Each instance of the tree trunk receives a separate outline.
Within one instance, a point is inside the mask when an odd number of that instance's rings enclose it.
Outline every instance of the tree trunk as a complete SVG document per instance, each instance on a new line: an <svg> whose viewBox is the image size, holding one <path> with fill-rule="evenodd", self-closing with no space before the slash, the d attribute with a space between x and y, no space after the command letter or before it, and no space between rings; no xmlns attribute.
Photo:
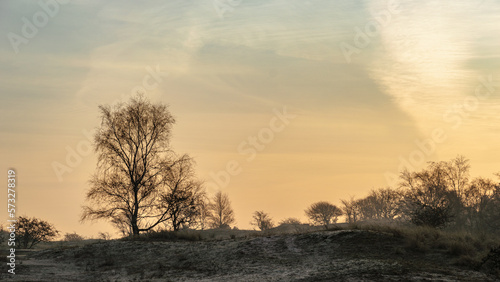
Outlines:
<svg viewBox="0 0 500 282"><path fill-rule="evenodd" d="M175 212L172 219L172 224L174 231L178 231L179 229L179 225L180 225L177 220L177 215Z"/></svg>
<svg viewBox="0 0 500 282"><path fill-rule="evenodd" d="M134 236L139 235L139 229L137 225L137 221L135 216L134 218L133 216L131 224L132 226L132 231Z"/></svg>
<svg viewBox="0 0 500 282"><path fill-rule="evenodd" d="M139 230L137 222L137 212L134 212L133 216L132 214L131 222L132 232L134 236L139 235Z"/></svg>
<svg viewBox="0 0 500 282"><path fill-rule="evenodd" d="M131 224L134 237L135 236L139 235L140 230L139 229L137 220L139 207L138 199L137 195L138 191L137 191L138 189L134 187L134 211L132 215L131 222Z"/></svg>

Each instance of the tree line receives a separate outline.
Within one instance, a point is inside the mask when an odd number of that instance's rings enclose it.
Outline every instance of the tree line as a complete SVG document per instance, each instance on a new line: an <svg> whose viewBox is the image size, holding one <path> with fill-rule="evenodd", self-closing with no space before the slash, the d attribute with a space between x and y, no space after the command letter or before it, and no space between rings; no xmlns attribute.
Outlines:
<svg viewBox="0 0 500 282"><path fill-rule="evenodd" d="M423 226L480 232L489 232L496 233L500 231L500 184L489 178L478 177L471 179L470 174L470 161L461 155L449 161L429 162L427 167L419 171L412 172L405 170L401 172L399 186L395 188L385 188L373 189L366 197L359 199L352 198L341 200L341 207L324 201L314 203L304 212L312 224L326 226L337 222L338 217L344 216L347 223L365 222L404 223L411 223L418 226ZM263 230L274 226L271 217L262 210L254 213L252 224Z"/></svg>
<svg viewBox="0 0 500 282"><path fill-rule="evenodd" d="M445 227L460 230L465 230L491 232L500 232L500 184L489 178L478 177L470 178L470 161L461 155L449 161L429 162L427 167L419 171L411 172L407 170L401 172L399 187L395 188L382 188L372 190L366 198L342 200L343 210L346 216L347 222L352 222L373 220L396 221L410 222L416 225L424 225L439 228Z"/></svg>
<svg viewBox="0 0 500 282"><path fill-rule="evenodd" d="M84 207L82 221L104 219L109 221L124 234L137 234L161 228L176 230L187 227L200 229L227 227L234 223L234 215L228 196L220 192L208 200L201 180L196 179L193 160L188 154L177 155L170 146L171 129L175 121L165 104L153 104L141 95L131 99L128 103L115 106L100 106L101 122L94 139L94 149L98 156L98 166L90 181L91 186L86 197L89 204ZM411 172L407 170L401 172L399 187L374 189L366 198L341 200L341 208L326 201L316 202L304 211L312 224L327 226L338 221L339 216L345 216L347 222L379 220L405 222L439 228L444 226L477 230L500 230L500 190L498 182L482 177L471 179L469 161L463 155L447 162L430 162L427 167L420 171ZM255 211L251 224L262 230L270 229L274 225L270 216L263 211Z"/></svg>
<svg viewBox="0 0 500 282"><path fill-rule="evenodd" d="M228 195L219 191L209 199L202 184L195 174L195 162L188 154L176 154L170 146L171 129L175 121L165 104L154 104L142 96L136 96L127 103L114 106L100 106L101 124L94 136L94 150L98 157L97 167L89 182L91 187L87 192L81 220L107 220L125 236L162 229L175 230L186 228L198 229L217 228L228 228L235 222L234 213ZM373 189L366 197L359 199L342 199L340 207L325 201L315 202L304 211L311 224L327 227L343 215L347 224L363 221L404 222L438 228L487 232L500 232L500 184L489 178L470 177L470 161L461 155L449 161L429 162L427 167L419 171L401 171L398 187ZM16 240L26 248L58 236L58 231L48 222L34 218L20 217ZM261 230L267 230L276 226L271 216L263 211L254 211L250 224ZM300 219L286 218L277 225L301 225ZM66 234L69 241L76 238L75 234Z"/></svg>

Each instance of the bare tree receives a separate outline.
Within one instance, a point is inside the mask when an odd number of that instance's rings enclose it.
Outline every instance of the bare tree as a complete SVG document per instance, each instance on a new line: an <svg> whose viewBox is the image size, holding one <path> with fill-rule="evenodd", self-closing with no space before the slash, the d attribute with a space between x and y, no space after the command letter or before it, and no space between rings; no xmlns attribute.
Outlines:
<svg viewBox="0 0 500 282"><path fill-rule="evenodd" d="M211 217L211 211L209 207L209 201L206 196L206 194L204 194L199 200L197 207L198 210L197 215L193 224L191 225L195 228L203 230L209 227L209 221Z"/></svg>
<svg viewBox="0 0 500 282"><path fill-rule="evenodd" d="M404 196L404 208L413 223L417 225L424 225L434 227L442 227L448 224L453 219L452 207L452 203L456 201L457 196L455 192L450 190L448 186L447 172L444 163L436 163L432 162L427 169L417 172L403 171L401 175L402 182L401 185L407 190Z"/></svg>
<svg viewBox="0 0 500 282"><path fill-rule="evenodd" d="M183 156L173 165L166 171L166 177L164 177L165 190L161 194L162 201L160 208L167 211L167 216L168 220L164 222L171 227L174 231L178 230L182 227L187 227L193 225L200 214L199 206L203 204L205 193L202 187L202 183L194 178L194 168L193 170L194 161L186 155Z"/></svg>
<svg viewBox="0 0 500 282"><path fill-rule="evenodd" d="M343 212L346 216L346 222L350 223L354 223L358 221L359 219L360 207L358 201L357 201L352 196L350 200L341 200L342 205L343 203L343 209L342 207Z"/></svg>
<svg viewBox="0 0 500 282"><path fill-rule="evenodd" d="M126 237L127 236L133 235L133 231L131 225L131 221L130 217L131 215L122 210L119 210L121 211L116 212L110 220L111 224L120 232L122 236Z"/></svg>
<svg viewBox="0 0 500 282"><path fill-rule="evenodd" d="M390 188L382 188L378 189L373 189L367 197L354 202L349 203L350 205L352 216L356 216L357 219L364 220L393 220L400 216L400 208L401 196L399 192ZM347 211L345 207L343 211Z"/></svg>
<svg viewBox="0 0 500 282"><path fill-rule="evenodd" d="M499 194L500 190L499 186L490 179L480 178L476 178L471 183L468 188L464 190L464 200L466 208L467 221L471 229L478 231L482 230L482 231L486 230L497 229L500 225L500 209Z"/></svg>
<svg viewBox="0 0 500 282"><path fill-rule="evenodd" d="M323 201L312 204L308 209L304 210L306 214L313 223L319 225L324 225L326 229L329 224L337 222L338 217L342 215L342 210L336 206L330 203Z"/></svg>
<svg viewBox="0 0 500 282"><path fill-rule="evenodd" d="M470 165L469 160L462 156L458 156L454 159L453 159L446 163L442 162L441 164L445 167L445 172L448 183L451 189L455 191L459 198L463 198L465 190L469 183L469 175Z"/></svg>
<svg viewBox="0 0 500 282"><path fill-rule="evenodd" d="M262 231L269 229L275 226L271 218L268 214L263 211L255 211L253 216L253 220L249 223L252 225L256 226Z"/></svg>
<svg viewBox="0 0 500 282"><path fill-rule="evenodd" d="M219 190L214 196L212 200L209 204L210 216L210 226L213 228L219 228L228 227L235 222L234 216L234 212L231 205L228 195L223 193Z"/></svg>
<svg viewBox="0 0 500 282"><path fill-rule="evenodd" d="M86 196L89 205L84 207L81 221L103 219L108 220L123 233L136 235L142 232L151 230L170 219L172 215L171 209L165 208L164 195L165 186L176 180L169 179L175 170L185 162L185 156L177 158L170 148L171 128L175 121L165 104L152 104L145 98L140 96L131 99L129 103L119 105L113 108L106 106L100 106L102 122L94 137L94 147L98 155L98 163L97 170L90 181L91 187Z"/></svg>
<svg viewBox="0 0 500 282"><path fill-rule="evenodd" d="M428 167L418 172L403 171L401 175L401 187L405 189L401 207L402 215L407 217L412 222L418 225L426 225L434 227L441 227L448 226L458 230L465 229L476 231L492 231L500 229L500 185L492 180L485 178L478 178L470 180L469 171L470 167L469 160L461 155L447 162L429 162Z"/></svg>
<svg viewBox="0 0 500 282"><path fill-rule="evenodd" d="M35 218L31 218L23 216L18 217L16 233L16 244L24 248L28 248L30 249L37 244L41 242L50 241L58 235L59 231L56 230L54 226L46 221Z"/></svg>

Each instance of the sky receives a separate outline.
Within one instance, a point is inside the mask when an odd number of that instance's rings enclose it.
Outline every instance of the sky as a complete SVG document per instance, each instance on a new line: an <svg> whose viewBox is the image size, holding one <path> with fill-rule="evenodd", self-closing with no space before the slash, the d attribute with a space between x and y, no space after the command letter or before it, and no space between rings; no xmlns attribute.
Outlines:
<svg viewBox="0 0 500 282"><path fill-rule="evenodd" d="M498 0L444 1L365 1L223 0L189 1L5 0L0 2L0 137L1 183L7 183L7 169L15 168L17 182L16 215L37 216L54 224L62 233L74 232L91 238L101 231L115 232L106 221L79 223L90 176L96 169L96 155L91 149L92 131L100 125L98 105L115 105L140 91L154 103L166 103L177 121L173 129L172 146L177 153L187 153L195 159L197 176L204 180L209 196L220 190L230 196L238 228L249 229L252 213L258 210L266 211L277 221L291 216L306 221L304 210L314 202L325 200L339 205L341 199L366 196L371 189L396 185L400 169L421 170L428 161L449 160L462 154L471 160L473 176L491 177L500 170L500 39L499 35L500 4ZM0 201L6 206L7 192L0 194Z"/></svg>

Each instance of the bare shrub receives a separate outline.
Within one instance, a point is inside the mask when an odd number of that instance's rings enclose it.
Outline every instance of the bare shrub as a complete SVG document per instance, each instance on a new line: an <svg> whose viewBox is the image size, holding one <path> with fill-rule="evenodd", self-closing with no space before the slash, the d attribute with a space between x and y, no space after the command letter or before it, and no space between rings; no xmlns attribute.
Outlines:
<svg viewBox="0 0 500 282"><path fill-rule="evenodd" d="M300 225L302 224L300 220L296 218L291 217L289 218L284 219L279 222L279 226L286 225Z"/></svg>
<svg viewBox="0 0 500 282"><path fill-rule="evenodd" d="M63 240L65 241L72 242L83 241L84 239L85 238L75 232L72 233L66 233L64 236Z"/></svg>
<svg viewBox="0 0 500 282"><path fill-rule="evenodd" d="M18 219L16 233L16 246L20 246L23 248L31 248L37 244L41 242L49 241L53 239L58 235L59 231L56 230L54 226L46 221L34 217L32 218L21 216Z"/></svg>

